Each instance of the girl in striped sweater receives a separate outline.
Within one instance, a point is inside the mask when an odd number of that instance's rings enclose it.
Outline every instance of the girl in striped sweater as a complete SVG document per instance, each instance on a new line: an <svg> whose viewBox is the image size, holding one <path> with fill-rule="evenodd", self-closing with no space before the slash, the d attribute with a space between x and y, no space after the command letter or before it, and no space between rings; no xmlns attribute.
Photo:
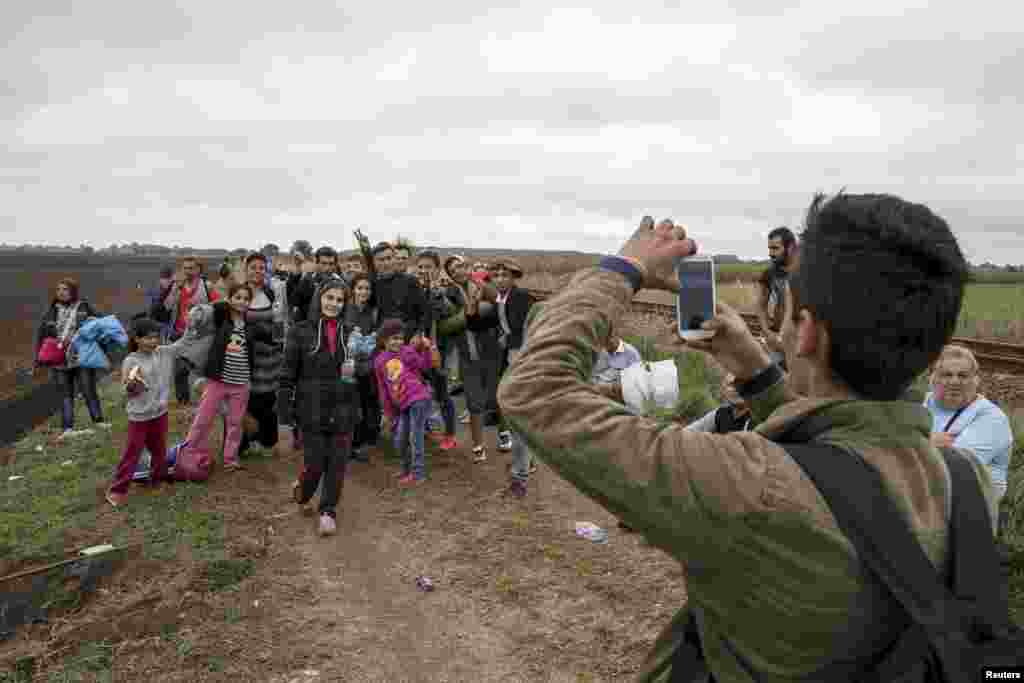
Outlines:
<svg viewBox="0 0 1024 683"><path fill-rule="evenodd" d="M252 298L252 288L247 284L232 284L228 290L228 301L213 304L215 336L203 374L209 380L187 438L187 449L206 450L214 419L222 400L226 400L228 407L223 458L226 469L235 470L241 467L238 455L242 432L242 422L249 396L254 360L253 343L271 341L269 330L249 326L246 322L246 314Z"/></svg>

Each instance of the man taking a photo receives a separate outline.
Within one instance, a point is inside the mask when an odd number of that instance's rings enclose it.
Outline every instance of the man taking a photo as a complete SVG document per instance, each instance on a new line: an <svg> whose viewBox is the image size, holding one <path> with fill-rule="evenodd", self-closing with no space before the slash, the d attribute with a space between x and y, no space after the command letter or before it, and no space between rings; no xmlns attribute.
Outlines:
<svg viewBox="0 0 1024 683"><path fill-rule="evenodd" d="M724 304L705 326L714 337L691 345L710 354L736 378L740 397L749 404L756 429L726 434L699 433L634 415L589 383L594 352L604 347L641 287L675 291L674 262L697 251L681 226L643 224L615 255L578 274L563 291L532 309L525 347L500 384L499 399L503 413L538 458L686 567L688 602L657 643L639 680L653 682L709 680L705 676L682 679L684 633L694 634L713 681L853 680L849 668L866 667L900 637L907 624L902 607L867 574L818 489L778 442L793 441L798 426L812 442L826 442L854 452L875 469L932 564L946 567L949 537L950 474L943 457L928 439L933 420L922 405L905 399L906 388L935 360L953 332L962 302L968 266L947 223L926 207L888 195L840 195L833 198L816 197L807 213L799 266L790 276L780 337L790 368L786 377L734 311ZM991 496L989 479L975 467L984 495Z"/></svg>

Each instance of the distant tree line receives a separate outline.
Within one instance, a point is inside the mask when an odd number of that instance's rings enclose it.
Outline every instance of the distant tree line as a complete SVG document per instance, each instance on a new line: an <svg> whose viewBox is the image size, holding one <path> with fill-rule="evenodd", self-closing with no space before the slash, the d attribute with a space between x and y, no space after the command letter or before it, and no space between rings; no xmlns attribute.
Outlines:
<svg viewBox="0 0 1024 683"><path fill-rule="evenodd" d="M32 245L12 245L0 242L0 251L40 253L72 253L114 256L162 256L173 257L193 254L214 258L243 256L251 250L244 248L228 249L199 249L177 245L171 246L133 242L120 245L114 244L99 248L84 244L78 246ZM536 249L514 250L450 248L443 251L457 251L461 253L483 257L509 252L535 254L554 253ZM999 265L986 262L978 265L970 264L971 269L978 272L997 273L1024 273L1024 264L1012 265ZM288 253L311 257L315 249L308 240L300 239L293 242ZM737 263L768 263L767 259L744 260L732 254L713 255L715 262L720 264ZM272 256L281 255L282 251L278 244L268 243L259 248L261 252ZM581 252L556 252L558 253L588 255ZM400 236L396 242L404 244L408 241Z"/></svg>

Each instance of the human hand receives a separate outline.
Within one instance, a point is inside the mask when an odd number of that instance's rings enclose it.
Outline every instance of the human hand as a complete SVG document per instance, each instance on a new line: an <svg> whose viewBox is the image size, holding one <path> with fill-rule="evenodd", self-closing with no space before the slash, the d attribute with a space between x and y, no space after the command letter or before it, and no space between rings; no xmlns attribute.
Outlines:
<svg viewBox="0 0 1024 683"><path fill-rule="evenodd" d="M783 353L784 349L782 344L781 335L769 331L764 334L765 343L770 350L776 352Z"/></svg>
<svg viewBox="0 0 1024 683"><path fill-rule="evenodd" d="M293 449L295 448L295 438L296 436L294 427L291 425L278 425L278 443L283 444L286 448Z"/></svg>
<svg viewBox="0 0 1024 683"><path fill-rule="evenodd" d="M650 216L645 216L636 230L619 251L619 255L639 265L644 275L643 287L673 292L679 292L679 285L675 273L676 262L680 259L697 254L697 245L692 239L688 239L685 226L675 224L669 219L664 219L656 225Z"/></svg>
<svg viewBox="0 0 1024 683"><path fill-rule="evenodd" d="M738 381L748 381L773 363L767 351L753 335L740 315L736 310L724 303L717 303L716 316L702 324L702 329L713 332L714 336L709 339L699 340L678 340L682 344L710 354L729 372L736 376Z"/></svg>
<svg viewBox="0 0 1024 683"><path fill-rule="evenodd" d="M945 432L933 432L930 436L930 441L932 445L938 448L951 448L955 439L955 435Z"/></svg>

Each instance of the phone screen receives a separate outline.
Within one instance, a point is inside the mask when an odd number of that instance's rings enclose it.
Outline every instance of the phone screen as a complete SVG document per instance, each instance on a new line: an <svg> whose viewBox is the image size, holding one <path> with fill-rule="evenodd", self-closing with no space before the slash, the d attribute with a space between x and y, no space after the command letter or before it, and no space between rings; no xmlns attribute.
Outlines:
<svg viewBox="0 0 1024 683"><path fill-rule="evenodd" d="M713 262L709 259L682 259L677 266L677 275L679 279L680 291L677 303L677 315L680 334L701 331L701 325L715 316L715 290Z"/></svg>

